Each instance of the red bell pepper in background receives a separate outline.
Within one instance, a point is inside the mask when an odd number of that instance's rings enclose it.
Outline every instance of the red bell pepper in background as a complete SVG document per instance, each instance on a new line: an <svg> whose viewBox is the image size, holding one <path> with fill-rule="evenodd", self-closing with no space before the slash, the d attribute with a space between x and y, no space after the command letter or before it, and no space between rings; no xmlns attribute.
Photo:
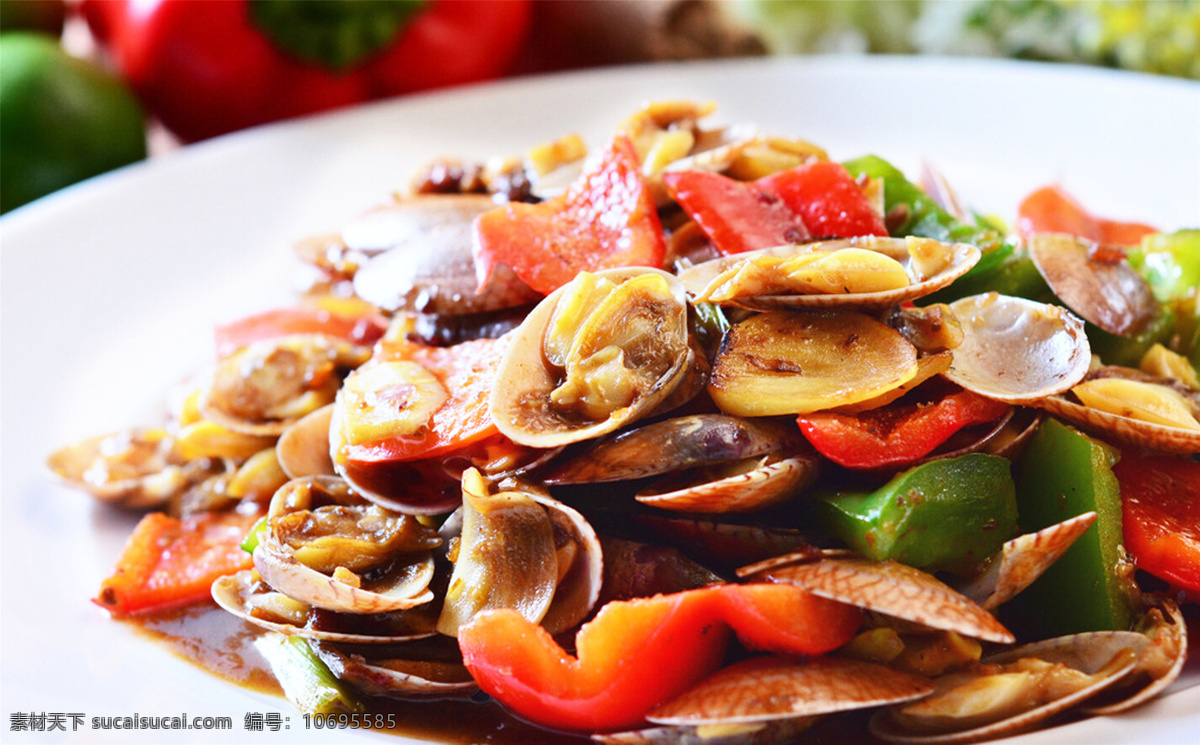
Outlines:
<svg viewBox="0 0 1200 745"><path fill-rule="evenodd" d="M1144 224L1110 220L1092 215L1068 194L1055 185L1039 189L1024 198L1018 209L1017 229L1021 236L1027 238L1037 233L1053 232L1070 234L1099 243L1122 245L1137 245L1145 235L1158 231Z"/></svg>
<svg viewBox="0 0 1200 745"><path fill-rule="evenodd" d="M654 200L642 177L639 159L629 139L619 135L593 164L561 195L538 204L511 203L480 215L475 222L475 264L480 287L486 285L495 264L506 264L524 281L539 292L548 293L571 281L579 272L629 266L662 267L667 248Z"/></svg>
<svg viewBox="0 0 1200 745"><path fill-rule="evenodd" d="M575 658L566 653L544 629L508 609L483 612L459 630L459 641L465 663L481 688L519 715L543 726L572 731L607 731L637 726L652 707L684 691L720 666L731 626L750 647L791 654L821 654L844 645L857 630L862 616L860 609L817 597L790 585L724 585L684 592L608 603L577 633Z"/></svg>
<svg viewBox="0 0 1200 745"><path fill-rule="evenodd" d="M531 11L529 0L443 0L354 3L325 0L230 0L219 2L195 2L191 0L84 0L82 9L94 33L111 51L117 66L153 114L183 140L193 141L263 123L382 97L493 78L507 71L522 47Z"/></svg>
<svg viewBox="0 0 1200 745"><path fill-rule="evenodd" d="M1009 405L963 390L930 404L889 405L852 415L825 411L802 415L797 420L802 433L821 454L844 467L863 469L908 465L927 455L961 429L995 420L1006 413Z"/></svg>
<svg viewBox="0 0 1200 745"><path fill-rule="evenodd" d="M888 235L886 228L855 180L842 165L826 160L779 172L752 182L742 182L709 172L681 172L664 174L663 181L669 192L706 233L721 253L729 254L799 242L811 237L819 238Z"/></svg>
<svg viewBox="0 0 1200 745"><path fill-rule="evenodd" d="M95 602L116 616L153 612L209 601L211 584L216 578L252 567L252 557L240 547L247 532L259 516L237 512L203 513L181 520L157 512L148 514L141 520L128 540L112 576L104 580Z"/></svg>
<svg viewBox="0 0 1200 745"><path fill-rule="evenodd" d="M1179 457L1143 455L1127 450L1113 469L1120 485L1124 544L1139 568L1193 593L1200 594L1200 463Z"/></svg>
<svg viewBox="0 0 1200 745"><path fill-rule="evenodd" d="M324 309L296 307L265 311L215 328L215 342L218 357L223 357L250 343L293 334L323 334L367 346L372 345L382 337L387 328L387 320L377 314L353 317L336 314Z"/></svg>

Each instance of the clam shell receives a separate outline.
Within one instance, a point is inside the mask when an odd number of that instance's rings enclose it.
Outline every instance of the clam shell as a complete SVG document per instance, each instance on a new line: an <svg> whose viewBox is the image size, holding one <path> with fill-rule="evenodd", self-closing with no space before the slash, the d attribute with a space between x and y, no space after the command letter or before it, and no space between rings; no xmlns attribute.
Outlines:
<svg viewBox="0 0 1200 745"><path fill-rule="evenodd" d="M1177 604L1168 598L1159 600L1160 607L1151 609L1138 628L1147 634L1149 643L1139 656L1137 665L1128 678L1124 680L1110 692L1124 695L1101 703L1090 703L1081 710L1094 715L1113 715L1129 710L1149 700L1162 692L1179 677L1187 657L1188 642L1186 621ZM1126 681L1132 681L1132 686L1126 686ZM1139 687L1147 678L1150 682Z"/></svg>
<svg viewBox="0 0 1200 745"><path fill-rule="evenodd" d="M748 419L718 414L702 414L659 421L616 434L583 453L555 466L543 479L548 484L576 484L621 481L674 472L697 466L756 457L793 448L802 441L793 423Z"/></svg>
<svg viewBox="0 0 1200 745"><path fill-rule="evenodd" d="M954 351L954 361L945 376L962 387L990 398L1016 404L1035 405L1043 399L1070 389L1086 375L1092 357L1082 321L1062 308L994 293L988 293L960 299L949 305L964 330L964 340Z"/></svg>
<svg viewBox="0 0 1200 745"><path fill-rule="evenodd" d="M749 471L739 468L731 475L688 486L680 486L678 479L670 478L638 493L635 499L646 505L682 512L723 513L756 511L780 504L798 493L815 480L817 473L817 458L809 456L799 456L784 458L769 456L762 459L749 459L752 466ZM728 469L717 468L718 473Z"/></svg>
<svg viewBox="0 0 1200 745"><path fill-rule="evenodd" d="M635 515L634 521L646 527L663 540L690 555L699 556L722 567L735 567L796 551L812 552L821 550L811 544L818 538L795 529L744 525L685 516Z"/></svg>
<svg viewBox="0 0 1200 745"><path fill-rule="evenodd" d="M810 728L816 720L804 717L794 717L767 722L742 725L729 725L717 728L692 726L663 726L623 732L594 734L591 740L608 745L784 745L795 742L797 737Z"/></svg>
<svg viewBox="0 0 1200 745"><path fill-rule="evenodd" d="M223 609L256 626L287 635L294 635L312 639L339 642L380 644L406 641L433 636L437 632L412 630L405 633L375 635L338 632L279 622L275 622L254 616L245 606L247 597L254 593L253 587L255 583L253 570L245 570L219 578L213 583L211 591L214 601Z"/></svg>
<svg viewBox="0 0 1200 745"><path fill-rule="evenodd" d="M329 644L313 644L314 651L338 679L349 683L370 695L402 698L430 696L444 697L468 694L476 689L477 685L461 662L425 660L403 656L380 658L373 654L368 659L366 654L349 654ZM406 645L399 645L387 652L403 655Z"/></svg>
<svg viewBox="0 0 1200 745"><path fill-rule="evenodd" d="M869 725L870 733L890 742L918 745L947 745L970 742L1014 734L1027 729L1076 705L1115 683L1134 669L1138 653L1148 644L1144 636L1133 632L1112 631L1108 632L1091 632L1041 641L985 658L982 662L1001 664L1025 658L1037 658L1053 663L1060 663L1090 675L1105 673L1102 677L1079 690L1022 713L998 721L964 730L932 734L927 733L917 734L909 732L894 717L890 710L881 711L872 717Z"/></svg>
<svg viewBox="0 0 1200 745"><path fill-rule="evenodd" d="M307 476L332 476L336 475L330 452L330 422L333 414L334 404L329 404L305 416L287 428L280 437L276 445L276 452L279 463L285 474L292 479Z"/></svg>
<svg viewBox="0 0 1200 745"><path fill-rule="evenodd" d="M845 248L862 248L880 252L900 262L914 281L908 286L893 290L864 293L767 295L740 298L720 303L757 310L794 309L833 309L840 308L881 309L926 296L950 284L969 270L980 259L979 249L966 244L953 244L950 266L922 281L912 268L906 241L902 239L867 236L783 246L726 256L696 265L680 273L679 278L691 294L699 294L721 273L740 262L764 256L787 257L819 251L830 252Z"/></svg>
<svg viewBox="0 0 1200 745"><path fill-rule="evenodd" d="M1105 440L1114 440L1157 451L1180 455L1190 455L1200 452L1200 432L1148 422L1094 409L1071 401L1064 397L1056 395L1043 399L1035 404L1050 413L1079 427Z"/></svg>
<svg viewBox="0 0 1200 745"><path fill-rule="evenodd" d="M1012 643L1016 638L989 613L972 601L925 572L893 561L876 562L860 558L828 558L817 562L796 564L770 569L760 575L760 579L793 584L817 595L935 628L958 632L966 636L1002 643Z"/></svg>
<svg viewBox="0 0 1200 745"><path fill-rule="evenodd" d="M1006 542L1001 549L1000 556L985 575L962 589L963 593L989 611L1006 602L1031 584L1071 546L1096 521L1096 512L1087 512L1034 533L1021 535Z"/></svg>
<svg viewBox="0 0 1200 745"><path fill-rule="evenodd" d="M646 718L657 724L685 725L756 723L794 717L805 717L908 701L927 695L935 689L928 679L859 660L828 656L816 657L800 662L783 657L763 656L748 659L723 669L671 700L654 708Z"/></svg>
<svg viewBox="0 0 1200 745"><path fill-rule="evenodd" d="M1157 313L1159 308L1148 283L1124 258L1110 262L1092 260L1090 254L1095 245L1088 241L1066 234L1043 233L1032 236L1026 242L1030 258L1056 296L1075 313L1103 330L1116 335L1133 335L1141 332Z"/></svg>
<svg viewBox="0 0 1200 745"><path fill-rule="evenodd" d="M605 565L604 554L599 537L584 516L572 507L539 492L531 492L530 496L546 509L556 536L561 535L576 545L576 554L565 574L561 571L550 605L540 623L552 634L557 634L572 628L584 620L596 605L603 585Z"/></svg>
<svg viewBox="0 0 1200 745"><path fill-rule="evenodd" d="M687 336L686 317L686 293L674 276L661 270L646 268L620 268L597 272L596 276L618 283L646 273L657 273L667 281L679 311L673 319L659 317L664 326L655 331L658 342L668 350L677 350L677 359L649 389L628 405L615 411L604 420L597 421L560 414L548 404L550 394L558 385L558 372L549 365L543 352L543 338L559 301L571 284L558 289L539 304L516 331L513 341L500 363L493 392L489 402L489 411L500 432L519 444L541 448L551 448L600 436L609 433L651 411L666 398L688 374L688 361L691 351Z"/></svg>

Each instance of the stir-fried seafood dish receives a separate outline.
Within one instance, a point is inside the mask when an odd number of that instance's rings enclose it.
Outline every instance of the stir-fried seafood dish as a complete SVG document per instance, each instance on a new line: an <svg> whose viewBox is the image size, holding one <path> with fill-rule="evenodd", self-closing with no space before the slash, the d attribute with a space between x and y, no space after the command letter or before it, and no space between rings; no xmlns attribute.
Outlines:
<svg viewBox="0 0 1200 745"><path fill-rule="evenodd" d="M172 394L163 423L83 441L51 455L49 467L64 480L117 507L146 512L94 601L116 618L146 620L203 612L243 631L286 697L309 716L365 716L403 704L410 722L453 706L461 722L489 710L496 738L590 738L605 743L748 745L801 742L828 727L896 743L964 743L1126 710L1157 696L1179 676L1187 654L1186 622L1200 589L1200 229L1169 231L1094 216L1056 186L1037 189L1019 204L1013 227L970 211L932 168L913 179L876 155L840 162L804 139L705 124L713 105L671 100L645 105L594 151L573 135L486 164L445 158L429 163L406 190L331 234L303 239L296 251L308 282L295 307L271 310L217 328L215 361Z"/></svg>

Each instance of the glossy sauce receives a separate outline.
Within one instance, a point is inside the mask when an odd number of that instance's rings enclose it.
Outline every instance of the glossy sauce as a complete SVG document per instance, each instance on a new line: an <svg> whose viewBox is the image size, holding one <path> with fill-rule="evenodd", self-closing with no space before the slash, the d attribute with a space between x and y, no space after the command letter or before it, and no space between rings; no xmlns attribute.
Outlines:
<svg viewBox="0 0 1200 745"><path fill-rule="evenodd" d="M254 691L283 697L282 692L266 661L252 644L260 632L253 626L214 606L199 606L128 622L135 628L185 660L227 681ZM370 714L392 714L399 727L387 731L394 734L458 745L485 743L500 745L579 745L589 740L546 731L513 718L494 702L456 699L430 700L405 700L362 697Z"/></svg>

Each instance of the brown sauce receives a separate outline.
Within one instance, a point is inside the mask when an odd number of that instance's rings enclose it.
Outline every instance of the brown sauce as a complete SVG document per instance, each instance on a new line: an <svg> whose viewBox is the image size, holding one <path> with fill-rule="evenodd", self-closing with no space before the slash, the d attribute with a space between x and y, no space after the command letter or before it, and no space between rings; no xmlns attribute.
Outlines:
<svg viewBox="0 0 1200 745"><path fill-rule="evenodd" d="M282 691L268 665L253 644L260 632L253 626L214 606L204 605L131 621L130 625L186 661L233 684L261 693L282 696ZM494 702L456 699L427 700L406 700L363 697L371 714L392 714L399 727L385 731L398 735L456 745L530 745L579 745L590 740L543 730L514 718Z"/></svg>

